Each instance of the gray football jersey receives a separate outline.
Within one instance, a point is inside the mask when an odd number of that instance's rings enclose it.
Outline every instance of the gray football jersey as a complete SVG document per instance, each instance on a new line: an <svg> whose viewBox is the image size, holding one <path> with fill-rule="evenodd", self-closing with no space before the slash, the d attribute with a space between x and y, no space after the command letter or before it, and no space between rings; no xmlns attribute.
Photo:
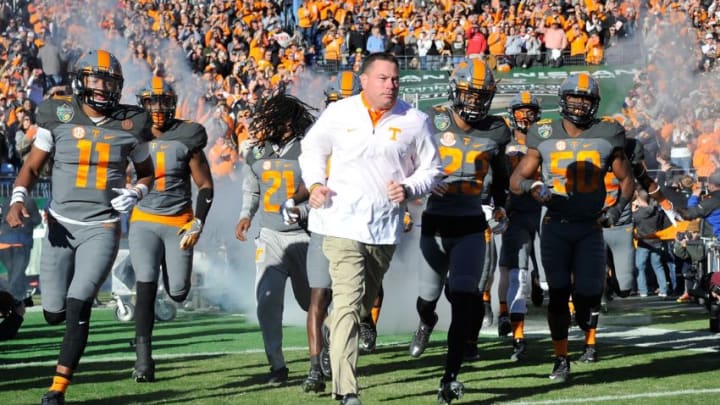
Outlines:
<svg viewBox="0 0 720 405"><path fill-rule="evenodd" d="M527 147L537 149L542 159L542 175L545 182L552 192L552 198L548 206L548 215L574 221L594 220L598 218L603 207L606 195L605 176L612 162L612 156L615 149L624 147L625 135L624 128L613 119L598 120L576 137L570 137L565 131L561 120L543 119L532 126L529 130L527 140Z"/></svg>
<svg viewBox="0 0 720 405"><path fill-rule="evenodd" d="M191 176L189 161L195 151L203 149L207 143L207 134L205 128L200 124L188 121L175 120L167 130L160 136L151 141L149 147L155 170L155 179L153 189L137 205L145 212L161 215L171 215L178 214L192 205Z"/></svg>
<svg viewBox="0 0 720 405"><path fill-rule="evenodd" d="M300 168L297 159L301 151L301 145L299 141L295 141L290 145L288 150L281 157L269 143L262 147L255 147L247 157L247 163L250 167L251 175L255 176L259 185L259 206L256 216L259 220L262 227L278 231L294 231L302 229L299 224L285 225L280 214L280 206L297 192L302 181Z"/></svg>
<svg viewBox="0 0 720 405"><path fill-rule="evenodd" d="M82 110L81 105L75 97L52 98L40 104L37 116L38 125L51 131L54 143L52 174L52 197L50 208L64 217L83 222L110 220L119 215L112 207L110 200L118 195L111 188L124 188L126 184L126 170L130 154L140 143L149 141L152 136L150 132L151 122L149 115L143 110L135 106L121 105L100 125L96 125Z"/></svg>
<svg viewBox="0 0 720 405"><path fill-rule="evenodd" d="M461 216L470 215L484 215L482 207L484 190L492 196L498 195L494 192L487 190L485 182L491 179L503 178L507 180L507 167L503 160L504 151L511 138L510 130L502 118L494 116L489 116L478 122L472 124L472 128L467 132L459 128L454 121L450 109L444 105L432 109L429 113L436 131L434 137L437 143L445 177L443 181L449 185L449 189L442 198L430 194L425 212L433 214ZM504 197L500 204L505 204ZM492 177L487 176L492 171Z"/></svg>

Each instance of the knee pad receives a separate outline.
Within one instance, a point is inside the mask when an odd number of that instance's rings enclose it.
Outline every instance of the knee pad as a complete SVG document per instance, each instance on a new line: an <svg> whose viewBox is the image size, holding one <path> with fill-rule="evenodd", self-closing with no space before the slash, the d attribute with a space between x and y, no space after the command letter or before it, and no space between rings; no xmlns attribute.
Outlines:
<svg viewBox="0 0 720 405"><path fill-rule="evenodd" d="M59 313L51 312L44 310L43 309L43 314L46 322L50 325L57 325L63 323L66 319L66 311L60 312Z"/></svg>
<svg viewBox="0 0 720 405"><path fill-rule="evenodd" d="M569 314L568 301L570 297L570 288L549 288L549 299L548 312L559 315Z"/></svg>

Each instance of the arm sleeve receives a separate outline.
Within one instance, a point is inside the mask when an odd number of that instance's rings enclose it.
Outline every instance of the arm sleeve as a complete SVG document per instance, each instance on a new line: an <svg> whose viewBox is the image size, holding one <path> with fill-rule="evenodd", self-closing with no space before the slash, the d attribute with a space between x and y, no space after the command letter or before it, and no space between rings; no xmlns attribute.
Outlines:
<svg viewBox="0 0 720 405"><path fill-rule="evenodd" d="M505 207L506 203L509 186L509 173L505 157L505 149L503 146L501 153L494 156L491 162L493 177L491 187L492 196L495 207Z"/></svg>
<svg viewBox="0 0 720 405"><path fill-rule="evenodd" d="M245 165L242 170L243 183L242 186L242 206L240 216L240 218L252 218L258 210L260 191L259 184L256 176L249 165Z"/></svg>

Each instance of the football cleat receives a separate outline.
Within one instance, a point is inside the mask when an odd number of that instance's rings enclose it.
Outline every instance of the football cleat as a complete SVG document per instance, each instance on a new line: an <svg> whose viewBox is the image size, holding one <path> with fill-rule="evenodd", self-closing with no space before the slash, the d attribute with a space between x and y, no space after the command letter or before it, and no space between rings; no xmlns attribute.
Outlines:
<svg viewBox="0 0 720 405"><path fill-rule="evenodd" d="M437 314L433 314L434 316L434 321L431 325L425 324L421 320L418 327L414 333L409 349L410 356L416 358L421 356L425 350L429 342L429 339L434 327L437 322L438 318Z"/></svg>
<svg viewBox="0 0 720 405"><path fill-rule="evenodd" d="M57 391L47 391L42 398L41 405L65 405L65 400L64 393Z"/></svg>
<svg viewBox="0 0 720 405"><path fill-rule="evenodd" d="M288 380L289 371L287 367L285 367L275 370L271 369L271 370L266 379L266 383L270 385L277 386L285 384Z"/></svg>
<svg viewBox="0 0 720 405"><path fill-rule="evenodd" d="M526 344L525 339L515 339L513 342L513 352L510 359L515 362L522 360L526 357Z"/></svg>
<svg viewBox="0 0 720 405"><path fill-rule="evenodd" d="M494 315L492 309L491 302L487 301L483 301L484 307L484 316L482 322L482 327L485 328L492 326L493 322Z"/></svg>
<svg viewBox="0 0 720 405"><path fill-rule="evenodd" d="M443 405L450 405L453 399L461 399L463 395L464 391L464 386L461 382L455 381L448 381L446 382L441 382L438 390L437 399L437 403Z"/></svg>
<svg viewBox="0 0 720 405"><path fill-rule="evenodd" d="M359 344L360 352L364 354L369 354L374 352L376 347L377 332L375 326L371 323L361 322L359 326Z"/></svg>
<svg viewBox="0 0 720 405"><path fill-rule="evenodd" d="M330 358L330 334L329 329L324 323L321 327L323 339L323 345L320 354L320 367L322 372L324 376L328 378L332 378L332 372Z"/></svg>
<svg viewBox="0 0 720 405"><path fill-rule="evenodd" d="M361 401L360 400L356 394L346 394L342 399L340 403L340 405L361 405Z"/></svg>
<svg viewBox="0 0 720 405"><path fill-rule="evenodd" d="M136 360L132 374L132 378L134 381L139 383L144 382L155 382L155 363L151 356L151 339L144 337L136 337L134 341L136 354Z"/></svg>
<svg viewBox="0 0 720 405"><path fill-rule="evenodd" d="M317 368L311 368L308 375L302 384L303 391L307 393L309 392L313 392L317 393L324 392L326 387L325 380L324 376L321 370Z"/></svg>
<svg viewBox="0 0 720 405"><path fill-rule="evenodd" d="M507 335L512 332L512 325L509 316L506 314L502 314L499 316L498 323L498 336L502 337Z"/></svg>
<svg viewBox="0 0 720 405"><path fill-rule="evenodd" d="M553 369L549 377L552 380L559 382L564 382L568 380L570 376L570 364L566 356L557 356L554 363Z"/></svg>
<svg viewBox="0 0 720 405"><path fill-rule="evenodd" d="M585 363L589 363L598 361L597 360L597 354L596 350L595 345L585 345L583 352L579 358L578 361Z"/></svg>

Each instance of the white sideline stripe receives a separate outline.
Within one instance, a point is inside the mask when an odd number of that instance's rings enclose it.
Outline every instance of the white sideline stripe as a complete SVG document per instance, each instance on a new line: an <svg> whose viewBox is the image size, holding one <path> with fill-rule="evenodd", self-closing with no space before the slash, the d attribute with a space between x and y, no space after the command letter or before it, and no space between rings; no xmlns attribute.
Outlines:
<svg viewBox="0 0 720 405"><path fill-rule="evenodd" d="M720 388L716 388L714 389L703 389L683 390L652 393L629 394L625 395L607 396L592 397L569 399L558 399L538 401L530 401L506 402L506 404L523 405L559 404L566 403L581 403L607 401L627 400L645 398L655 398L679 396L692 395L709 394L720 393Z"/></svg>

